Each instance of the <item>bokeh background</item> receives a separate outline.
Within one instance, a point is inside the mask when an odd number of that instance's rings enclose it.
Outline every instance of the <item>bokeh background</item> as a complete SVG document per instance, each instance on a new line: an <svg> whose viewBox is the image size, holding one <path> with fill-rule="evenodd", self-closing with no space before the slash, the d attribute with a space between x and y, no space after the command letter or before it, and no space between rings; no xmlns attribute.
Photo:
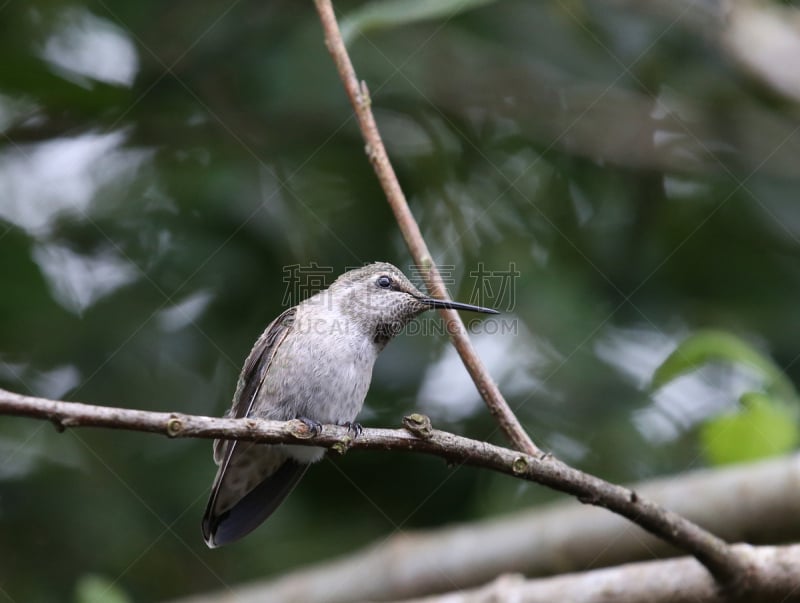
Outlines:
<svg viewBox="0 0 800 603"><path fill-rule="evenodd" d="M710 16L683 2L661 12L621 2L479 2L337 3L359 76L369 84L377 119L405 192L454 298L498 306L504 315L476 325L474 341L508 400L538 444L581 468L613 480L637 480L709 464L699 430L715 417L738 411L743 392L769 388L763 373L706 354L656 392L649 387L654 371L685 338L707 328L739 338L795 383L800 376L797 328L800 240L798 104L786 92L743 64L717 36ZM410 273L411 261L367 159L352 113L326 50L312 2L232 0L60 2L7 0L0 10L0 387L41 396L142 409L216 415L227 409L242 361L260 332L287 302L287 267L326 267L332 275L373 260L389 260ZM5 417L0 420L0 601L88 601L91 594L146 602L224 588L352 551L391 534L508 513L556 497L541 487L415 455L356 452L318 464L270 521L237 545L209 552L201 540L199 523L214 472L210 443L115 431L79 430L58 434L49 423ZM393 341L379 360L361 422L368 426L398 426L404 413L425 411L439 428L499 443L504 441L431 314L417 331Z"/></svg>

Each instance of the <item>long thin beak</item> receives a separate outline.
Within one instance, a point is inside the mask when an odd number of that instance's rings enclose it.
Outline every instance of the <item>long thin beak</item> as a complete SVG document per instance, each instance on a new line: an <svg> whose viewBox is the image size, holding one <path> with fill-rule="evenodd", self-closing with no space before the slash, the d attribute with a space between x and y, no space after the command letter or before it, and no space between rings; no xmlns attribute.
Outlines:
<svg viewBox="0 0 800 603"><path fill-rule="evenodd" d="M443 300L427 297L421 297L417 300L433 308L440 308L470 311L491 314L499 314L498 310L457 302L447 300Z"/></svg>

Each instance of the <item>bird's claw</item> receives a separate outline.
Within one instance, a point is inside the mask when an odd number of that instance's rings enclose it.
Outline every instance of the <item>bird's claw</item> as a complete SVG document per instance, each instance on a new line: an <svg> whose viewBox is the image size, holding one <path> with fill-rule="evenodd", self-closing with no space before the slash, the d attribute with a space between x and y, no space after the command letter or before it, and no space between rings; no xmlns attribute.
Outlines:
<svg viewBox="0 0 800 603"><path fill-rule="evenodd" d="M363 431L363 428L361 424L357 422L346 421L338 424L347 428L349 433L353 435L353 437L357 437L361 435Z"/></svg>
<svg viewBox="0 0 800 603"><path fill-rule="evenodd" d="M307 417L299 416L296 419L300 421L311 431L312 435L316 436L320 434L322 430L322 424L318 421Z"/></svg>

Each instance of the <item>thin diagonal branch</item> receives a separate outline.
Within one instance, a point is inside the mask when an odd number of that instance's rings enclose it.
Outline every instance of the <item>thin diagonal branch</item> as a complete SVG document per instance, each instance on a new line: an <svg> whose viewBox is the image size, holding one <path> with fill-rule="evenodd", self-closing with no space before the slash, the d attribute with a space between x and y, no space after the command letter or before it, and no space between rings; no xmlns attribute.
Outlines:
<svg viewBox="0 0 800 603"><path fill-rule="evenodd" d="M390 205L414 261L421 268L428 290L432 296L442 299L447 299L447 292L441 276L414 218L390 161L371 109L371 99L365 82L359 82L342 38L337 20L330 0L315 0L325 34L326 45L333 58L347 94L353 106L361 131L366 143L366 151ZM533 443L504 398L469 340L465 326L456 310L440 310L445 320L452 342L481 395L508 438L517 449L532 455L541 455L542 451Z"/></svg>
<svg viewBox="0 0 800 603"><path fill-rule="evenodd" d="M625 517L657 536L696 557L720 581L733 590L747 589L755 578L747 561L722 540L681 516L640 497L630 489L609 483L573 468L552 457L527 454L433 429L428 418L417 414L405 418L403 430L366 429L354 439L345 427L327 425L315 436L302 421L279 422L256 419L228 419L90 405L32 397L0 390L0 415L16 415L52 421L59 430L74 427L99 427L158 433L173 437L240 439L265 443L287 443L323 446L342 453L349 449L404 450L433 455L450 461L488 469L544 485L576 497L582 502L606 508Z"/></svg>

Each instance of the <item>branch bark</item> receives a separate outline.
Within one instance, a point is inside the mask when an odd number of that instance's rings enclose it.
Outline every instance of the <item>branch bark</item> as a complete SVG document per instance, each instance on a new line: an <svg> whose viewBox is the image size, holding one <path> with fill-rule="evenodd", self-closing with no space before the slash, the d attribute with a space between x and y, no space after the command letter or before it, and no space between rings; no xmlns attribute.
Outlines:
<svg viewBox="0 0 800 603"><path fill-rule="evenodd" d="M52 421L60 431L69 427L104 427L158 433L173 437L219 438L248 440L265 443L287 443L323 446L342 453L349 449L406 450L424 453L468 465L485 468L540 484L574 496L584 503L606 508L627 518L653 534L696 557L725 586L735 592L749 591L753 577L749 561L736 553L724 541L677 514L662 508L627 488L609 483L573 468L551 456L535 456L433 429L427 417L412 414L404 420L404 430L366 429L354 439L345 427L325 425L317 436L301 421L276 422L253 419L226 419L160 412L151 412L42 399L0 390L0 414L24 416Z"/></svg>
<svg viewBox="0 0 800 603"><path fill-rule="evenodd" d="M499 601L515 601L521 603L550 603L554 601L568 601L586 603L644 603L727 603L731 600L717 588L713 580L693 558L681 558L624 565L612 568L526 581L521 575L504 575L482 588L410 600L406 599L401 603L493 603ZM751 547L747 545L738 545L734 548L742 555L750 558L756 570L770 586L760 593L757 600L761 603L773 602L788 603L800 600L798 577L800 573L800 545L781 547Z"/></svg>
<svg viewBox="0 0 800 603"><path fill-rule="evenodd" d="M404 600L396 603L495 603L499 601L514 601L520 603L550 603L556 601L568 601L576 603L718 603L731 603L732 599L720 592L711 576L692 558L685 557L675 559L633 563L615 567L546 578L527 580L520 574L504 574L478 589L449 592L439 595ZM791 603L800 601L800 590L797 577L800 573L800 544L783 547L736 545L737 554L750 558L757 572L764 577L766 586L752 601L763 603ZM364 600L350 590L351 585L372 578L362 572L350 575L340 572L315 588L297 581L294 591L284 589L278 593L254 587L236 589L235 603L283 603L313 601L319 602ZM171 603L222 603L232 600L230 592L214 594L204 594L178 600Z"/></svg>
<svg viewBox="0 0 800 603"><path fill-rule="evenodd" d="M422 270L428 290L433 297L448 299L445 285L408 204L388 156L371 109L371 99L365 82L359 82L342 37L332 4L330 0L315 0L316 5L325 34L325 41L355 112L361 131L366 143L366 151L385 194L414 261ZM517 449L532 455L543 454L524 430L469 340L465 326L455 310L439 310L445 321L453 344L486 404L508 438Z"/></svg>

